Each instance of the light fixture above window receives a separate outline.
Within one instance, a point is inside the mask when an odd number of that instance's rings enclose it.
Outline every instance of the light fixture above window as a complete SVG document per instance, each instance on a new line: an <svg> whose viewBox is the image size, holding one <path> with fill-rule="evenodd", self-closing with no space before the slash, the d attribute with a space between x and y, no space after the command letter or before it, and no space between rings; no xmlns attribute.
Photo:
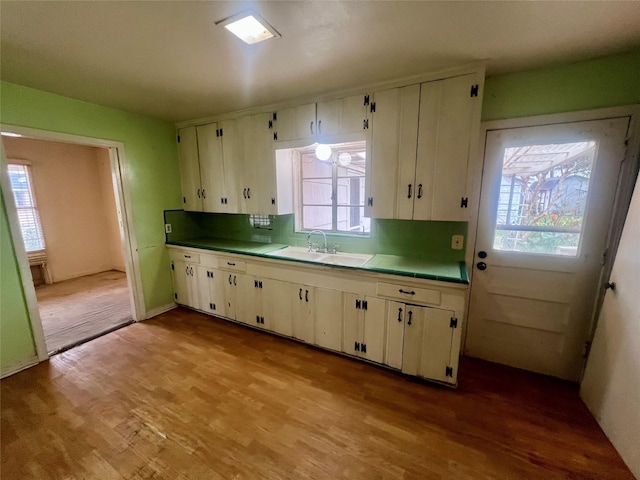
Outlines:
<svg viewBox="0 0 640 480"><path fill-rule="evenodd" d="M215 23L217 25L223 26L228 30L246 43L251 44L257 43L272 38L281 36L274 28L254 11L248 10Z"/></svg>

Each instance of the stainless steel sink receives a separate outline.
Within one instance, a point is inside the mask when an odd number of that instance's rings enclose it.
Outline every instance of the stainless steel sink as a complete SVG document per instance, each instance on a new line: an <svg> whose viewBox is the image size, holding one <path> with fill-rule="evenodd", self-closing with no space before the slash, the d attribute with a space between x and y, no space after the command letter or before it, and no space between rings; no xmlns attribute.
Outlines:
<svg viewBox="0 0 640 480"><path fill-rule="evenodd" d="M374 256L366 254L341 253L343 252L333 253L309 252L307 248L299 247L288 247L271 253L269 255L283 258L287 258L307 261L322 264L355 267L362 267Z"/></svg>

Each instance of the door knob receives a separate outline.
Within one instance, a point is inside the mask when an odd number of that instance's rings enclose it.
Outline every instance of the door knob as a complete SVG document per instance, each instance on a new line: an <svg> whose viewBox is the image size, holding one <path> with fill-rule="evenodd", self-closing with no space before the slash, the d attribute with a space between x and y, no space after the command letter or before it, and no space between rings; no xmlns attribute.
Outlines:
<svg viewBox="0 0 640 480"><path fill-rule="evenodd" d="M487 257L487 253L485 251L482 251L478 252L478 257L482 259L486 258Z"/></svg>
<svg viewBox="0 0 640 480"><path fill-rule="evenodd" d="M607 282L605 285L605 289L611 289L613 291L617 290L616 289L616 283L614 282Z"/></svg>
<svg viewBox="0 0 640 480"><path fill-rule="evenodd" d="M479 262L477 265L478 270L485 270L487 268L487 264L484 262Z"/></svg>

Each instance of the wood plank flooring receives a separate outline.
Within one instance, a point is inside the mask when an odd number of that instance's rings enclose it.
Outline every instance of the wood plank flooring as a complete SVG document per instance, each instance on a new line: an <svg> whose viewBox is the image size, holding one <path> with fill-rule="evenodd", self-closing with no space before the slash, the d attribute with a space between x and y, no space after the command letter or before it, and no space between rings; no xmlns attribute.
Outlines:
<svg viewBox="0 0 640 480"><path fill-rule="evenodd" d="M68 280L48 285L41 285L36 288L36 293L45 336L46 345L49 352L57 352L132 321L131 308L126 276L123 272L111 270Z"/></svg>
<svg viewBox="0 0 640 480"><path fill-rule="evenodd" d="M2 479L377 479L629 479L633 477L579 398L574 384L472 359L462 359L457 390L417 381L390 371L184 309L177 309L145 322L131 325L63 353L42 364L1 381L1 457Z"/></svg>

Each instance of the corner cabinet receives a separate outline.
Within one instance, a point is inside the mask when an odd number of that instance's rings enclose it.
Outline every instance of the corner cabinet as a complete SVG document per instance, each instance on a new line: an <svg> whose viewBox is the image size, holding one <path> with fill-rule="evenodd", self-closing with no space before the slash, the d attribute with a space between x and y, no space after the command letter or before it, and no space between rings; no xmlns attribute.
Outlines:
<svg viewBox="0 0 640 480"><path fill-rule="evenodd" d="M386 218L447 221L468 221L468 189L469 161L480 124L481 100L483 77L479 72L430 82L374 92L371 117L372 131L372 151L370 163L371 184L369 192L370 215L375 218Z"/></svg>
<svg viewBox="0 0 640 480"><path fill-rule="evenodd" d="M355 269L330 268L265 257L257 257L191 248L168 246L172 263L176 303L222 318L291 338L322 348L381 365L401 372L450 385L456 385L466 291L466 285L418 279Z"/></svg>

